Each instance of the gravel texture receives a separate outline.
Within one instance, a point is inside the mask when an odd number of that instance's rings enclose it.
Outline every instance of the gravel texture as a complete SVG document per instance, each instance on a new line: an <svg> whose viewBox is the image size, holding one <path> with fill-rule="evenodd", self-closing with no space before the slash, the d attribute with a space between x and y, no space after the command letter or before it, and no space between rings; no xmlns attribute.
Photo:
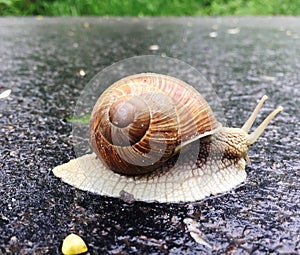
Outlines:
<svg viewBox="0 0 300 255"><path fill-rule="evenodd" d="M60 254L62 241L70 233L76 233L86 241L91 254L300 254L300 185L299 135L300 75L300 18L275 17L271 18L59 18L0 18L0 93L12 88L11 96L0 100L0 254ZM76 101L82 90L91 78L104 68L122 59L146 54L165 55L185 61L199 70L212 84L221 100L228 126L241 127L258 100L264 94L270 96L261 114L265 115L280 104L285 108L250 151L251 164L246 169L248 176L246 182L235 190L221 196L211 197L197 203L175 204L165 204L137 202L128 204L118 199L102 197L78 190L63 183L51 173L51 169L75 157L71 132L73 127L66 119L72 116Z"/></svg>

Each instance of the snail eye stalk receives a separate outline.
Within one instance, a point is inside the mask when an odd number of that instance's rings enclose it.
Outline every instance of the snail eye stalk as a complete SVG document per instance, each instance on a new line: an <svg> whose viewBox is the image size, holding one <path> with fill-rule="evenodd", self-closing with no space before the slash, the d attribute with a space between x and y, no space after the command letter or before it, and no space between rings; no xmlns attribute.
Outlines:
<svg viewBox="0 0 300 255"><path fill-rule="evenodd" d="M254 144L261 135L271 121L277 114L283 110L283 107L279 106L269 114L261 124L250 134L249 134L247 138L249 145ZM241 129L245 131L247 133L249 132L261 109L264 103L268 98L265 94L260 100L259 102L252 113L249 118L242 127Z"/></svg>

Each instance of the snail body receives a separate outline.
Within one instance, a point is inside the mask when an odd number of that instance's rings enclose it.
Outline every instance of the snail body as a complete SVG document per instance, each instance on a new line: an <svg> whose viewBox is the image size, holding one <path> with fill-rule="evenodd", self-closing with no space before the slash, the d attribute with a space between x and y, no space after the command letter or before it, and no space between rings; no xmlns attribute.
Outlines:
<svg viewBox="0 0 300 255"><path fill-rule="evenodd" d="M151 73L142 73L124 78L112 85L100 96L93 109L89 128L91 145L94 153L79 158L57 167L53 171L56 176L60 177L66 182L81 189L108 196L118 197L125 192L130 194L137 200L167 202L197 201L206 196L227 191L243 182L246 178L245 165L249 162L248 153L249 148L259 137L269 123L283 108L279 107L272 112L252 134L248 133L260 110L267 97L262 98L251 115L242 128L231 128L223 127L216 119L211 109L205 100L193 87L182 81L169 76Z"/></svg>

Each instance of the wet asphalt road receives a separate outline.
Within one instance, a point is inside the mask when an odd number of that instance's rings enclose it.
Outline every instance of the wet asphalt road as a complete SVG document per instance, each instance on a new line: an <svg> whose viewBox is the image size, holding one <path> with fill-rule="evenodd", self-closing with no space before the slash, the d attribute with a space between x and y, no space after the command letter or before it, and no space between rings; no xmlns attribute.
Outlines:
<svg viewBox="0 0 300 255"><path fill-rule="evenodd" d="M300 189L299 185L300 169L299 151L300 59L300 18L158 18L154 19L80 18L0 18L0 93L12 88L11 96L0 100L0 254L59 254L61 242L66 235L72 232L81 235L88 245L90 254L267 254L300 254ZM169 56L186 62L198 69L212 84L221 101L228 127L241 127L261 95L266 94L270 97L262 112L264 116L279 104L285 108L250 151L251 165L247 166L248 177L246 183L229 193L192 204L150 204L139 202L129 205L117 199L107 198L77 190L61 182L50 172L53 167L76 157L71 136L72 126L66 119L72 116L76 101L82 90L91 78L104 68L122 59L147 54ZM188 217L199 223L198 229L206 243L197 243L190 235L185 223Z"/></svg>

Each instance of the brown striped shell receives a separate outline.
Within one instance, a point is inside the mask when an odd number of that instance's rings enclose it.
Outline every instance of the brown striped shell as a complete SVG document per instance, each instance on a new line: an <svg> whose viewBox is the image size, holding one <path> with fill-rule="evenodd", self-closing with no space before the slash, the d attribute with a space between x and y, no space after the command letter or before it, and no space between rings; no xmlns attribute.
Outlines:
<svg viewBox="0 0 300 255"><path fill-rule="evenodd" d="M121 174L134 175L148 173L156 169L173 156L185 145L194 140L213 133L217 130L220 125L215 118L211 109L208 104L198 91L186 83L178 79L164 75L152 73L143 73L135 75L129 76L118 81L111 86L100 96L95 105L92 114L90 124L90 140L92 148L99 158L112 170Z"/></svg>

